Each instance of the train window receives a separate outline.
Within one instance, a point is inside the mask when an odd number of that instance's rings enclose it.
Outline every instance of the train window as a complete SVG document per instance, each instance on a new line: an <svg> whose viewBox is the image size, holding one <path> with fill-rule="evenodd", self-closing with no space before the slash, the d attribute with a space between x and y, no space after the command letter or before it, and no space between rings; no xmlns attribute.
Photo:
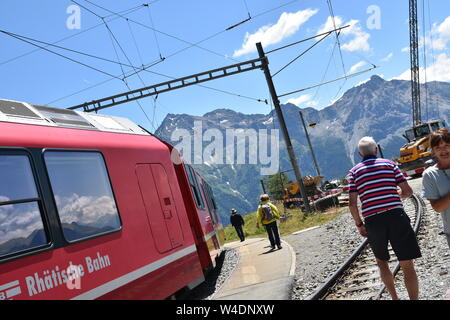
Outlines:
<svg viewBox="0 0 450 320"><path fill-rule="evenodd" d="M197 180L195 174L195 173L192 167L188 165L185 165L185 167L192 192L193 193L197 208L202 209L206 208L205 207L200 191Z"/></svg>
<svg viewBox="0 0 450 320"><path fill-rule="evenodd" d="M45 151L44 156L60 220L66 240L72 242L119 230L121 225L117 207L114 198L105 163L101 154L97 152L57 151Z"/></svg>
<svg viewBox="0 0 450 320"><path fill-rule="evenodd" d="M207 183L206 185L207 191L211 202L214 209L215 210L217 210L217 206L215 200L212 189L211 188Z"/></svg>
<svg viewBox="0 0 450 320"><path fill-rule="evenodd" d="M36 184L30 162L29 156L22 154L0 154L0 254L0 258L6 256L20 252L40 247L49 243L44 227L44 223L42 219L41 208L40 204L41 200L38 194Z"/></svg>

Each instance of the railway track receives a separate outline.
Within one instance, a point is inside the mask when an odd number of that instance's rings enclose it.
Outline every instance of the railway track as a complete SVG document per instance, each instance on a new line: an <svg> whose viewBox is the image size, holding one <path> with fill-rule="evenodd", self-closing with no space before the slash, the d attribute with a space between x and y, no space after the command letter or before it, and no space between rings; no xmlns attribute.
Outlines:
<svg viewBox="0 0 450 320"><path fill-rule="evenodd" d="M384 292L385 288L381 281L375 259L366 238L353 252L349 258L319 287L306 300L379 300ZM416 235L419 229L422 215L424 213L425 207L423 200L415 194L404 201L404 208L410 219ZM389 251L391 255L391 259L389 265L395 276L400 267L392 248L389 245Z"/></svg>

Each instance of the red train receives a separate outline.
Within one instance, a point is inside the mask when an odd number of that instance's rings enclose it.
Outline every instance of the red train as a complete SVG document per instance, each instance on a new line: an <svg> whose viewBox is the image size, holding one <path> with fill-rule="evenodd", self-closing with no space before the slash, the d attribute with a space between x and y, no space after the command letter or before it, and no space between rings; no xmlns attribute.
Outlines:
<svg viewBox="0 0 450 320"><path fill-rule="evenodd" d="M0 300L7 299L164 299L184 288L193 288L202 282L207 271L212 268L224 242L224 233L211 188L191 166L172 162L171 155L173 147L153 136L132 122L123 118L85 113L0 99Z"/></svg>

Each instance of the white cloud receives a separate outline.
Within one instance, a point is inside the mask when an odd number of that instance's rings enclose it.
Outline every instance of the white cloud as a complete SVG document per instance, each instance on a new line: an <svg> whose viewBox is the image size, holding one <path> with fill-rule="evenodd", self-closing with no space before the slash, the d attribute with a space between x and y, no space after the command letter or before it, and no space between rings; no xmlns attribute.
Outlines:
<svg viewBox="0 0 450 320"><path fill-rule="evenodd" d="M439 81L450 82L450 57L448 57L446 53L442 53L437 55L435 63L426 68L427 81ZM397 80L406 80L410 81L411 79L410 68L398 76L393 78ZM420 82L424 84L425 76L425 68L420 68L419 72L420 78Z"/></svg>
<svg viewBox="0 0 450 320"><path fill-rule="evenodd" d="M335 29L334 27L333 20L331 16L330 15L327 19L327 20L323 26L317 31L317 34L321 34L331 30ZM337 16L335 16L335 20L334 21L337 29L343 25L343 21L341 17Z"/></svg>
<svg viewBox="0 0 450 320"><path fill-rule="evenodd" d="M383 62L387 62L391 60L394 54L392 52L390 53L385 57L380 60Z"/></svg>
<svg viewBox="0 0 450 320"><path fill-rule="evenodd" d="M345 25L351 25L343 30L342 28L340 35L341 39L344 39L348 42L341 43L341 49L344 50L353 52L354 51L368 51L371 49L368 41L370 37L369 33L364 31L359 24L358 20L353 19L343 24L343 20L340 16L335 16L333 25L333 20L330 15L325 23L325 24L320 27L317 34L323 33L334 29L334 25L337 28L341 27ZM352 39L348 41L349 37L353 37Z"/></svg>
<svg viewBox="0 0 450 320"><path fill-rule="evenodd" d="M234 51L233 57L236 57L256 51L255 43L261 42L262 46L264 47L275 44L296 33L300 27L302 25L307 22L310 18L318 12L318 10L307 9L292 13L288 13L286 12L282 13L276 24L264 26L258 29L255 33L251 34L247 32L243 43L241 49Z"/></svg>
<svg viewBox="0 0 450 320"><path fill-rule="evenodd" d="M363 66L367 64L366 62L362 61L359 62L352 66L348 72L350 74L354 73L355 72L361 68Z"/></svg>
<svg viewBox="0 0 450 320"><path fill-rule="evenodd" d="M370 51L370 46L368 42L369 38L370 38L370 34L362 30L359 24L358 20L352 20L346 23L352 25L348 28L343 30L343 35L353 35L355 36L352 40L347 43L345 43L341 46L342 50L353 51Z"/></svg>
<svg viewBox="0 0 450 320"><path fill-rule="evenodd" d="M435 24L432 29L431 34L437 35L436 36L436 38L432 40L429 38L425 38L426 43L427 45L431 45L435 50L445 50L448 42L450 41L450 17L449 15L442 23L438 25Z"/></svg>
<svg viewBox="0 0 450 320"><path fill-rule="evenodd" d="M300 96L296 98L292 98L286 101L286 103L291 103L297 106L299 106L303 104L309 107L314 107L318 105L318 102L314 100L310 100L312 99L312 95L310 94L303 94L305 95L300 95Z"/></svg>
<svg viewBox="0 0 450 320"><path fill-rule="evenodd" d="M95 225L96 227L113 226L115 225L115 220L117 216L117 211L114 200L108 196L95 197L87 196L81 196L74 194L71 196L62 198L56 196L56 200L60 214L61 222L70 224L74 222L85 225Z"/></svg>
<svg viewBox="0 0 450 320"><path fill-rule="evenodd" d="M420 80L421 84L425 82L425 72L428 83L430 81L439 81L450 82L450 58L445 52L437 54L433 57L433 63L425 68L423 67L419 68ZM421 38L419 44L421 47L425 43L428 51L431 46L435 50L439 51L448 50L447 46L450 41L450 15L440 24L435 23L430 33L425 38ZM406 80L410 81L411 79L410 69L406 70L398 76L391 79ZM402 49L402 51L409 51L409 47Z"/></svg>
<svg viewBox="0 0 450 320"><path fill-rule="evenodd" d="M450 15L440 24L434 23L431 31L424 37L420 37L419 42L419 47L422 48L424 43L428 49L431 48L438 51L442 51L447 49L447 45L450 40ZM402 52L409 52L409 47L402 48Z"/></svg>
<svg viewBox="0 0 450 320"><path fill-rule="evenodd" d="M10 240L15 239L28 237L32 232L43 228L40 212L36 203L31 202L26 204L17 204L0 206L0 245Z"/></svg>

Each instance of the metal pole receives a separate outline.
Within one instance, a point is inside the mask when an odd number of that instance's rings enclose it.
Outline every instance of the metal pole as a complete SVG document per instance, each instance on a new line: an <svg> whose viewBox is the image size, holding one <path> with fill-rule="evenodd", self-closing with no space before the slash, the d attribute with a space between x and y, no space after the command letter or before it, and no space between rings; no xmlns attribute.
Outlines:
<svg viewBox="0 0 450 320"><path fill-rule="evenodd" d="M268 60L263 50L262 46L259 41L256 45L258 52L259 56L263 63L262 68L264 72L269 89L274 105L280 124L280 128L281 128L286 145L291 164L292 164L297 182L299 186L302 199L305 206L305 212L309 213L312 211L307 197L305 188L302 181L302 177L290 138L285 122L280 105L272 79L268 65Z"/></svg>
<svg viewBox="0 0 450 320"><path fill-rule="evenodd" d="M384 156L380 145L378 144L377 144L381 159L382 158L384 158Z"/></svg>
<svg viewBox="0 0 450 320"><path fill-rule="evenodd" d="M265 187L264 182L261 178L260 181L262 188L264 194L267 194Z"/></svg>
<svg viewBox="0 0 450 320"><path fill-rule="evenodd" d="M314 163L318 176L321 176L320 170L319 169L318 162L317 162L309 136L305 123L301 110L299 112L304 129L305 133L312 155Z"/></svg>

